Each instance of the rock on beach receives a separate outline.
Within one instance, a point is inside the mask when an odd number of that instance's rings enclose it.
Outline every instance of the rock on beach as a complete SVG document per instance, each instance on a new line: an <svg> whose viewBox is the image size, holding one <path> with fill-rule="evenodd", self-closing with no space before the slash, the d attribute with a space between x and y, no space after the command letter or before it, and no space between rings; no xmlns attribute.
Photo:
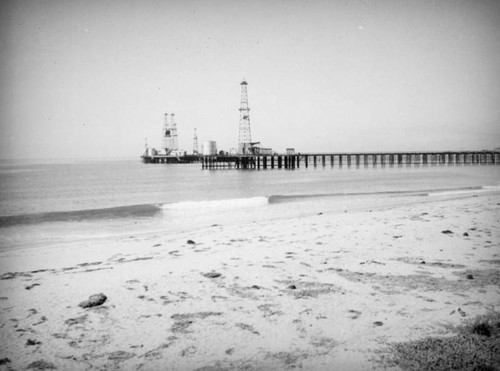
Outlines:
<svg viewBox="0 0 500 371"><path fill-rule="evenodd" d="M107 298L104 294L100 293L99 294L95 294L90 296L88 300L83 301L77 305L83 308L88 308L101 305L107 300Z"/></svg>

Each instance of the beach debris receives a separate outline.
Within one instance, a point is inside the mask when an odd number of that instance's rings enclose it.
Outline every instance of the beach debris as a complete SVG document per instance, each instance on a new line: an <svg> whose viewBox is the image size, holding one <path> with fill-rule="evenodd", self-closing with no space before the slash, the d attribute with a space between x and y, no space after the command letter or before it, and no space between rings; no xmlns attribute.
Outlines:
<svg viewBox="0 0 500 371"><path fill-rule="evenodd" d="M383 326L383 322L379 321L375 321L373 324L376 326Z"/></svg>
<svg viewBox="0 0 500 371"><path fill-rule="evenodd" d="M197 348L193 346L189 346L181 351L181 356L183 357L192 355L196 353L197 349Z"/></svg>
<svg viewBox="0 0 500 371"><path fill-rule="evenodd" d="M467 273L466 278L471 280L474 279L473 275L472 274L468 274Z"/></svg>
<svg viewBox="0 0 500 371"><path fill-rule="evenodd" d="M375 260L369 260L371 261L366 261L358 263L361 265L366 264L372 264L385 265L385 263L379 262Z"/></svg>
<svg viewBox="0 0 500 371"><path fill-rule="evenodd" d="M290 285L286 288L293 290L297 289L296 285L292 284Z"/></svg>
<svg viewBox="0 0 500 371"><path fill-rule="evenodd" d="M55 333L51 334L54 338L59 339L66 339L68 338L68 334L64 333Z"/></svg>
<svg viewBox="0 0 500 371"><path fill-rule="evenodd" d="M349 311L348 309L349 317L349 318L354 320L355 319L359 318L361 315L363 313L357 310L350 309Z"/></svg>
<svg viewBox="0 0 500 371"><path fill-rule="evenodd" d="M124 361L133 357L135 357L135 354L130 352L124 351L116 351L109 353L108 358L110 360L116 361L117 362Z"/></svg>
<svg viewBox="0 0 500 371"><path fill-rule="evenodd" d="M30 290L35 287L37 286L41 286L40 285L39 283L36 283L29 285L25 287L26 290Z"/></svg>
<svg viewBox="0 0 500 371"><path fill-rule="evenodd" d="M177 313L172 315L171 318L177 321L181 320L194 319L204 319L211 316L220 316L224 314L221 312L206 311L208 312L183 313Z"/></svg>
<svg viewBox="0 0 500 371"><path fill-rule="evenodd" d="M0 365L4 365L12 362L11 361L9 358L3 358L1 359L0 360Z"/></svg>
<svg viewBox="0 0 500 371"><path fill-rule="evenodd" d="M466 313L460 308L458 308L457 311L462 317L465 317L466 315Z"/></svg>
<svg viewBox="0 0 500 371"><path fill-rule="evenodd" d="M97 261L95 262L88 262L77 264L77 266L84 267L99 265L103 264L101 263L103 262Z"/></svg>
<svg viewBox="0 0 500 371"><path fill-rule="evenodd" d="M492 333L494 330L492 325L486 322L480 322L473 324L470 330L471 333L487 337L491 337Z"/></svg>
<svg viewBox="0 0 500 371"><path fill-rule="evenodd" d="M66 325L70 326L78 324L81 324L87 321L88 317L88 315L86 314L79 317L71 318L67 319L65 322Z"/></svg>
<svg viewBox="0 0 500 371"><path fill-rule="evenodd" d="M34 315L38 313L36 309L32 308L27 311L32 315Z"/></svg>
<svg viewBox="0 0 500 371"><path fill-rule="evenodd" d="M187 240L187 244L191 244L192 245L196 244L196 242L192 240L188 239L190 240Z"/></svg>
<svg viewBox="0 0 500 371"><path fill-rule="evenodd" d="M29 278L33 276L32 275L27 273L19 272L8 272L1 275L0 276L0 280L8 280L13 279L19 277L25 277Z"/></svg>
<svg viewBox="0 0 500 371"><path fill-rule="evenodd" d="M464 232L463 235L465 237L469 237L469 234L466 232Z"/></svg>
<svg viewBox="0 0 500 371"><path fill-rule="evenodd" d="M155 258L151 256L152 257L139 257L131 259L127 259L123 257L116 260L116 262L120 263L124 263L138 261L147 260L151 260ZM99 268L101 269L88 270L84 271L87 272L97 270L109 269L113 269L111 268Z"/></svg>
<svg viewBox="0 0 500 371"><path fill-rule="evenodd" d="M81 307L84 308L88 308L102 305L107 299L107 298L103 293L100 293L89 296L89 299L82 302L77 305Z"/></svg>
<svg viewBox="0 0 500 371"><path fill-rule="evenodd" d="M243 330L249 331L250 332L256 335L260 335L260 333L259 332L255 330L253 326L243 323L236 323L235 326L241 328Z"/></svg>
<svg viewBox="0 0 500 371"><path fill-rule="evenodd" d="M260 287L257 285L253 285L249 288L253 289L260 290Z"/></svg>
<svg viewBox="0 0 500 371"><path fill-rule="evenodd" d="M175 333L187 333L192 332L187 329L195 322L195 319L204 319L211 316L220 316L224 313L220 312L212 312L208 312L186 313L180 313L174 314L170 317L175 321L170 330Z"/></svg>
<svg viewBox="0 0 500 371"><path fill-rule="evenodd" d="M454 330L455 334L451 336L427 337L419 340L393 344L391 347L393 356L391 360L403 369L420 370L497 370L500 363L500 354L498 350L498 343L500 335L500 317L498 312L493 312L483 316L477 317L472 323L468 322Z"/></svg>
<svg viewBox="0 0 500 371"><path fill-rule="evenodd" d="M205 277L213 279L214 278L220 277L223 274L216 272L209 272L207 273L206 273L201 274Z"/></svg>
<svg viewBox="0 0 500 371"><path fill-rule="evenodd" d="M188 328L195 322L192 320L181 320L183 321L178 321L174 323L171 327L170 331L174 332L175 333L187 333L192 331L188 331Z"/></svg>
<svg viewBox="0 0 500 371"><path fill-rule="evenodd" d="M318 215L324 215L322 214L324 213L320 212L316 215L320 216Z"/></svg>
<svg viewBox="0 0 500 371"><path fill-rule="evenodd" d="M277 304L262 304L256 308L263 312L263 316L266 317L279 316L284 315L284 312L280 310L281 306Z"/></svg>
<svg viewBox="0 0 500 371"><path fill-rule="evenodd" d="M49 362L43 360L39 360L31 363L25 368L28 369L45 370L50 369L56 369L56 366L53 364Z"/></svg>
<svg viewBox="0 0 500 371"><path fill-rule="evenodd" d="M36 340L30 339L28 339L26 343L26 346L32 346L41 344L41 342Z"/></svg>
<svg viewBox="0 0 500 371"><path fill-rule="evenodd" d="M43 323L47 321L47 318L45 316L41 316L39 322L34 323L33 326L35 326Z"/></svg>
<svg viewBox="0 0 500 371"><path fill-rule="evenodd" d="M447 234L452 234L454 233L450 230L444 230L440 233Z"/></svg>

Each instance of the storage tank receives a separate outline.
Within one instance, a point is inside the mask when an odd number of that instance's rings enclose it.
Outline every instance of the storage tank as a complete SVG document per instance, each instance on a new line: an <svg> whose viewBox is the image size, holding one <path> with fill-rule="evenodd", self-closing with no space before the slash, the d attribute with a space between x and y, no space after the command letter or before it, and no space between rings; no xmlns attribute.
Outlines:
<svg viewBox="0 0 500 371"><path fill-rule="evenodd" d="M202 151L203 155L207 156L216 155L217 153L216 141L205 141L202 146Z"/></svg>
<svg viewBox="0 0 500 371"><path fill-rule="evenodd" d="M147 155L151 157L156 155L157 153L156 149L154 148L148 148L147 151Z"/></svg>

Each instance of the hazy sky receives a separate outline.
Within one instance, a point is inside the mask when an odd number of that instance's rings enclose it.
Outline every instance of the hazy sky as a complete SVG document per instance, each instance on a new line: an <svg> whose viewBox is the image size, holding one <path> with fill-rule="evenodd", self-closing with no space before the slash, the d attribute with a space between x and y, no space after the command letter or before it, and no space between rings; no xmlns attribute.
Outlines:
<svg viewBox="0 0 500 371"><path fill-rule="evenodd" d="M4 1L0 2L0 158L115 157L138 156L142 153L146 136L151 146L160 146L164 112L176 113L180 148L192 151L193 128L197 128L199 141L216 140L220 150L237 146L241 80L246 78L248 85L252 139L278 151L294 146L298 151L355 151L480 149L500 147L500 1L482 0L370 0L154 1Z"/></svg>

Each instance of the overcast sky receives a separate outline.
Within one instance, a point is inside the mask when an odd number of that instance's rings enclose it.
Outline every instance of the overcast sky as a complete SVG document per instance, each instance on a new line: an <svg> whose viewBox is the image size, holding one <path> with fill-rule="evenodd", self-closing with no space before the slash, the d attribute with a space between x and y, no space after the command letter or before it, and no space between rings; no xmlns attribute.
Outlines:
<svg viewBox="0 0 500 371"><path fill-rule="evenodd" d="M294 146L297 151L373 151L471 149L500 147L500 2L488 0L375 0L149 1L4 1L0 2L0 90L0 158L134 157L142 154L145 137L151 146L160 147L164 112L176 113L180 148L192 151L193 128L197 128L199 141L216 140L219 149L237 148L241 80L247 79L252 139L278 151Z"/></svg>

